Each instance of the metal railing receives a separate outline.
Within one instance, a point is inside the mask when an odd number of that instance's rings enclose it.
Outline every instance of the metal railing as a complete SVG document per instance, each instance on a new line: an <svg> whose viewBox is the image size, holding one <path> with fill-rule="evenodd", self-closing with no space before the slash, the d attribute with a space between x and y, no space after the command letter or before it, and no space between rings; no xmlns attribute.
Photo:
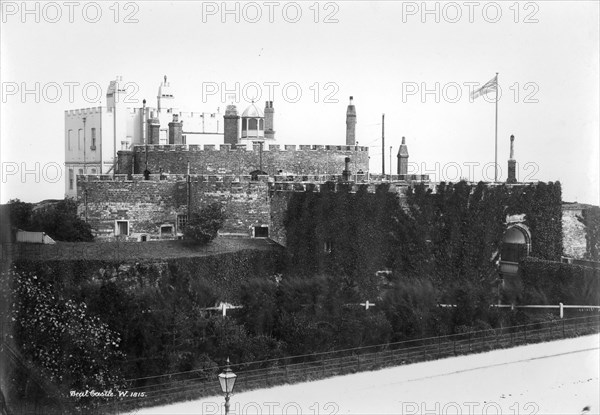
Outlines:
<svg viewBox="0 0 600 415"><path fill-rule="evenodd" d="M526 344L572 337L600 332L600 315L571 318L500 328L410 340L393 343L260 361L232 364L231 368L238 376L236 387L237 392L291 383L295 383L407 364L505 348ZM99 413L119 413L123 410L131 410L137 407L157 405L222 394L216 377L220 369L212 368L160 375L128 380L128 392L131 396L117 399L98 409Z"/></svg>

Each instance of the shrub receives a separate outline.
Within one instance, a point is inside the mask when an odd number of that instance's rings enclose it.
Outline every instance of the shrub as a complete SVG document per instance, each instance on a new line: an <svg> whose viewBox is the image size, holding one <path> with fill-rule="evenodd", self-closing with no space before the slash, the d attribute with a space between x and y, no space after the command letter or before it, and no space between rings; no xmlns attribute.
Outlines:
<svg viewBox="0 0 600 415"><path fill-rule="evenodd" d="M192 214L184 230L184 238L200 245L204 245L212 241L218 235L218 230L222 228L225 220L225 216L221 207L218 203L214 203L207 206L199 211Z"/></svg>

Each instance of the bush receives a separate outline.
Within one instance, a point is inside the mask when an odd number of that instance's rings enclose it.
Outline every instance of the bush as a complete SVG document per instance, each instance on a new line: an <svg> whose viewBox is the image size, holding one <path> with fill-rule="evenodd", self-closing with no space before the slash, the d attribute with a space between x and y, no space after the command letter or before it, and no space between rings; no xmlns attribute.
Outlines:
<svg viewBox="0 0 600 415"><path fill-rule="evenodd" d="M523 289L522 296L522 302L526 304L556 304L560 303L575 305L600 305L600 270L577 265L543 260L532 258L527 258L519 264L519 274L522 280Z"/></svg>
<svg viewBox="0 0 600 415"><path fill-rule="evenodd" d="M222 228L225 220L225 216L221 207L218 203L213 203L200 210L200 211L192 214L184 230L184 238L200 245L204 245L212 241L218 235L218 230Z"/></svg>

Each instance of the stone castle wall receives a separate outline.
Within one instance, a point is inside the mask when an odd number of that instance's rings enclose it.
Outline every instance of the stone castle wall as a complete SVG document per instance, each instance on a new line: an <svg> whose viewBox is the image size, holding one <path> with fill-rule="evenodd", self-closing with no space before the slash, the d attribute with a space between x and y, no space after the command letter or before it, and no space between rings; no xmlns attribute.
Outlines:
<svg viewBox="0 0 600 415"><path fill-rule="evenodd" d="M177 215L187 215L188 184L183 176L165 176L162 181L159 175L152 175L149 180L144 180L143 175L134 175L132 180L121 174L114 179L104 176L78 176L78 213L83 218L87 218L97 238L106 240L114 238L116 221L121 220L129 221L129 237L124 239L138 240L142 234L149 235L149 239L159 238L161 226L173 225L174 237L182 230L177 228ZM216 201L222 205L227 218L221 232L223 234L237 234L243 236L252 236L254 226L267 226L269 222L268 186L264 177L257 181L251 181L249 177L240 178L228 177L204 177L194 176L190 182L190 204L192 212Z"/></svg>
<svg viewBox="0 0 600 415"><path fill-rule="evenodd" d="M136 146L132 152L126 151L119 152L119 166L123 166L126 170L119 170L119 173L131 174L129 173L142 174L146 168L152 173L187 174L187 164L190 163L190 173L202 175L216 174L231 175L247 175L254 171L261 169L270 176L275 176L280 170L286 174L303 175L341 174L345 167L345 158L350 157L350 171L354 173L361 170L367 173L369 164L368 147L357 146L291 145L264 145L261 152L259 144L254 144L252 149L247 149L245 145L236 145L222 144L218 149L213 145L188 145L176 145Z"/></svg>

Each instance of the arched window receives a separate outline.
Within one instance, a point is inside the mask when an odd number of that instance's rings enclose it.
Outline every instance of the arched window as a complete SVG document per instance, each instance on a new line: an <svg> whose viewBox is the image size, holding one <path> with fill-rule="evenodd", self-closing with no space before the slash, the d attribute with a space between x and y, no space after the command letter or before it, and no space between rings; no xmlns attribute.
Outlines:
<svg viewBox="0 0 600 415"><path fill-rule="evenodd" d="M248 122L248 129L251 130L257 130L257 119L253 118L250 118Z"/></svg>
<svg viewBox="0 0 600 415"><path fill-rule="evenodd" d="M247 120L246 118L242 118L242 130L245 131L247 130Z"/></svg>

